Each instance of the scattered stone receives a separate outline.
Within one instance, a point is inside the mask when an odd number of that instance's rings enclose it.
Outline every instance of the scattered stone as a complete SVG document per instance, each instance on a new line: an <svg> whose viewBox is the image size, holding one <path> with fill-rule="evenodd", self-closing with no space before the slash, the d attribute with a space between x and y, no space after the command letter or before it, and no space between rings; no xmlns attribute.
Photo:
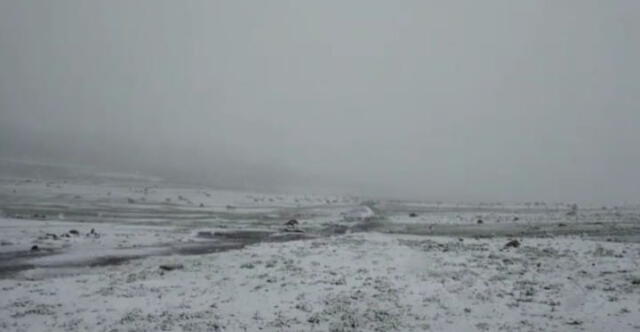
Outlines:
<svg viewBox="0 0 640 332"><path fill-rule="evenodd" d="M206 238L211 239L209 238L214 238L214 232L210 231L198 231L196 235L196 237L201 238Z"/></svg>
<svg viewBox="0 0 640 332"><path fill-rule="evenodd" d="M199 206L199 207L204 208L205 207L204 203L200 203Z"/></svg>
<svg viewBox="0 0 640 332"><path fill-rule="evenodd" d="M517 240L512 240L505 244L504 249L511 248L517 248L519 247L521 243Z"/></svg>
<svg viewBox="0 0 640 332"><path fill-rule="evenodd" d="M304 231L300 229L294 228L286 228L282 231L286 232L299 233L304 233Z"/></svg>
<svg viewBox="0 0 640 332"><path fill-rule="evenodd" d="M418 217L418 214L414 212L413 212L409 214L409 217L413 218Z"/></svg>
<svg viewBox="0 0 640 332"><path fill-rule="evenodd" d="M632 285L640 285L640 278L636 278L631 281Z"/></svg>
<svg viewBox="0 0 640 332"><path fill-rule="evenodd" d="M276 260L273 260L266 262L265 267L268 268L272 268L276 266L277 262Z"/></svg>
<svg viewBox="0 0 640 332"><path fill-rule="evenodd" d="M73 229L69 231L69 234L77 236L79 235L79 231L74 229Z"/></svg>
<svg viewBox="0 0 640 332"><path fill-rule="evenodd" d="M322 231L325 233L332 234L330 235L337 234L344 234L348 232L349 231L349 227L345 225L334 224L330 224Z"/></svg>
<svg viewBox="0 0 640 332"><path fill-rule="evenodd" d="M31 248L31 251L39 251L40 249L37 245L33 245Z"/></svg>
<svg viewBox="0 0 640 332"><path fill-rule="evenodd" d="M566 227L569 226L565 223L560 223L559 222L558 227Z"/></svg>
<svg viewBox="0 0 640 332"><path fill-rule="evenodd" d="M135 200L131 198L127 198L127 202L130 204L135 204L136 202Z"/></svg>
<svg viewBox="0 0 640 332"><path fill-rule="evenodd" d="M295 308L298 310L309 313L310 311L311 313L312 309L310 305L306 303L299 303L295 305Z"/></svg>
<svg viewBox="0 0 640 332"><path fill-rule="evenodd" d="M575 326L582 325L583 322L578 320L574 320L567 322L567 325L573 325Z"/></svg>
<svg viewBox="0 0 640 332"><path fill-rule="evenodd" d="M483 224L483 220L482 219L478 219L477 222L477 224Z"/></svg>
<svg viewBox="0 0 640 332"><path fill-rule="evenodd" d="M514 216L513 221L519 221L519 217L515 217Z"/></svg>
<svg viewBox="0 0 640 332"><path fill-rule="evenodd" d="M185 267L181 264L163 264L165 265L160 265L159 268L160 269L164 271L182 270Z"/></svg>
<svg viewBox="0 0 640 332"><path fill-rule="evenodd" d="M299 225L299 221L295 219L292 219L285 223L286 226L293 227Z"/></svg>
<svg viewBox="0 0 640 332"><path fill-rule="evenodd" d="M488 331L490 330L490 326L489 323L483 322L479 322L481 323L478 323L474 326L479 330L484 331Z"/></svg>
<svg viewBox="0 0 640 332"><path fill-rule="evenodd" d="M58 240L58 236L55 234L51 233L47 233L46 236L48 238L50 238L54 240Z"/></svg>

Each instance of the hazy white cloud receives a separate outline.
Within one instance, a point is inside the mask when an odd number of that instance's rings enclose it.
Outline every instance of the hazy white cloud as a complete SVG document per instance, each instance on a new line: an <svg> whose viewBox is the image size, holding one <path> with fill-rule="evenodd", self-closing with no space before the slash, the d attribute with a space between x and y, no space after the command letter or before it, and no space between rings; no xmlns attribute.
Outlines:
<svg viewBox="0 0 640 332"><path fill-rule="evenodd" d="M606 1L364 1L23 1L0 0L0 155L7 157L27 157L96 164L125 169L138 169L183 179L230 185L362 192L373 195L444 199L481 199L638 200L640 159L640 64L640 3L634 0Z"/></svg>

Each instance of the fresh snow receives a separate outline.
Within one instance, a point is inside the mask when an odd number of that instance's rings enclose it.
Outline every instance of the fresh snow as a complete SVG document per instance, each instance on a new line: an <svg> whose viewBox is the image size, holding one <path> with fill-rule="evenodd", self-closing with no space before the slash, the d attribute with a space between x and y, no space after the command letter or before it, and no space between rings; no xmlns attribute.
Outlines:
<svg viewBox="0 0 640 332"><path fill-rule="evenodd" d="M146 182L121 176L102 181L2 178L0 187L0 279L0 331L480 331L627 331L640 329L640 209L634 206L583 207L573 216L567 203L513 204L421 203L362 200L354 197L249 193L174 186L156 179ZM504 247L509 240L519 240L519 247ZM283 225L292 218L299 222L294 228Z"/></svg>

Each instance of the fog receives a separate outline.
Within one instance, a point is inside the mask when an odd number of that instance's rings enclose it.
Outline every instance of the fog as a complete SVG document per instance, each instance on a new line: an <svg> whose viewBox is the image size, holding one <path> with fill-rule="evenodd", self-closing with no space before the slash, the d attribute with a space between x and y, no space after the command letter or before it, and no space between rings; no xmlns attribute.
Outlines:
<svg viewBox="0 0 640 332"><path fill-rule="evenodd" d="M115 170L145 172L192 183L261 190L350 193L384 197L449 200L503 200L638 201L640 196L640 2L634 0L508 1L72 1L0 0L0 157L94 165Z"/></svg>

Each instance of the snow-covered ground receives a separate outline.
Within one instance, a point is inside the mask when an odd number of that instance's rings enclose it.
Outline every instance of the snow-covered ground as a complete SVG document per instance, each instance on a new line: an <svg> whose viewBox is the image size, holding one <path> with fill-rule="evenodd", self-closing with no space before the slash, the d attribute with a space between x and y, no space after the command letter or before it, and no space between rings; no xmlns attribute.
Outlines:
<svg viewBox="0 0 640 332"><path fill-rule="evenodd" d="M362 200L354 197L250 193L179 186L154 178L105 174L61 178L3 176L0 185L0 331L458 331L567 331L640 330L640 209L630 205L572 208L570 204L556 203L508 204L432 203Z"/></svg>
<svg viewBox="0 0 640 332"><path fill-rule="evenodd" d="M569 331L573 330L602 331L608 329L623 331L640 329L640 273L638 269L640 246L634 243L599 242L572 237L553 239L524 239L518 248L504 248L505 239L466 239L361 233L304 241L256 244L241 250L197 256L170 256L152 257L115 266L93 268L81 274L41 278L36 269L23 274L21 278L1 280L0 329L7 331L128 331L132 330L243 331L271 330L276 331L424 331ZM176 270L166 271L160 269L161 265L176 266Z"/></svg>

